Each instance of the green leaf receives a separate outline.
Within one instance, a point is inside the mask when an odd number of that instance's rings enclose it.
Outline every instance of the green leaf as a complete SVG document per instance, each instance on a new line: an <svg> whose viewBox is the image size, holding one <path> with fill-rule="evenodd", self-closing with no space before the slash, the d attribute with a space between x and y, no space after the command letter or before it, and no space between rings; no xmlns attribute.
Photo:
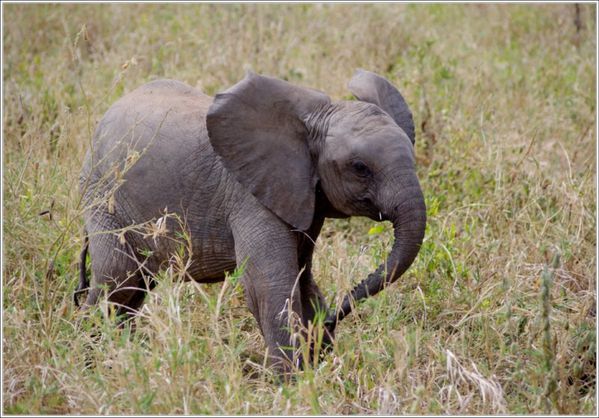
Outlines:
<svg viewBox="0 0 599 418"><path fill-rule="evenodd" d="M380 224L382 225L376 225L370 228L368 232L368 235L373 236L371 235L376 235L382 233L384 230L384 225Z"/></svg>

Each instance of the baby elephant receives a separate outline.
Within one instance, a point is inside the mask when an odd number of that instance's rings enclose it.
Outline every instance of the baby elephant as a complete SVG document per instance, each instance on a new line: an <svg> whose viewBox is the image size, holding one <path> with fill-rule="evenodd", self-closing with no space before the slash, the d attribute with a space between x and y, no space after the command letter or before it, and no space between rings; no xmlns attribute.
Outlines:
<svg viewBox="0 0 599 418"><path fill-rule="evenodd" d="M358 100L333 102L324 93L249 72L243 80L213 98L179 81L161 80L148 83L115 102L99 123L81 173L86 240L82 255L78 294L89 287L85 307L95 305L103 292L118 309L117 314L132 315L141 307L146 292L154 286L153 275L167 267L183 247L187 264L185 279L205 283L220 281L237 266L244 265L242 280L249 309L257 320L268 347L270 363L282 370L290 370L293 361L303 361L294 352L292 318L298 318L306 327L318 310L328 312L325 322L328 340L332 339L336 323L349 313L354 302L376 293L402 275L415 259L424 237L427 210L415 170L414 148L415 133L412 115L401 94L387 80L369 71L357 70L348 87ZM329 310L311 272L313 249L325 218L342 218L364 215L374 220L391 220L396 237L386 263L361 282L335 310ZM85 257L90 250L93 279L90 287L85 274Z"/></svg>

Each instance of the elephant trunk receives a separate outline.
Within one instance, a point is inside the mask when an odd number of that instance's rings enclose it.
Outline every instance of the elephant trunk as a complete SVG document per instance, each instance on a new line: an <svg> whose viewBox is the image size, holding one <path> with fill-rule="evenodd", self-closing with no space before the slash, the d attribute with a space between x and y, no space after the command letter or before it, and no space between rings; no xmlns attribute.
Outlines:
<svg viewBox="0 0 599 418"><path fill-rule="evenodd" d="M335 310L330 312L325 321L326 328L332 333L339 322L352 311L352 302L356 303L381 291L384 287L398 279L411 265L418 253L424 237L426 224L426 208L423 196L415 174L406 188L401 194L406 197L406 192L410 193L400 204L390 209L388 217L392 222L394 227L394 242L386 263L381 264L374 272L368 275L366 279L361 282L348 294L344 298L340 306Z"/></svg>

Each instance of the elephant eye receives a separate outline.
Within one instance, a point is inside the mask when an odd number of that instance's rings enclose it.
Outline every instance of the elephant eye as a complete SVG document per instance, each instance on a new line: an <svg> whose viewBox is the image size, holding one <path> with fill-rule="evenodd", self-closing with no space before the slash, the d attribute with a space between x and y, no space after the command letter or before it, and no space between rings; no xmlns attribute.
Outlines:
<svg viewBox="0 0 599 418"><path fill-rule="evenodd" d="M372 175L371 171L365 163L359 160L351 161L351 165L353 170L358 176L363 177L367 177Z"/></svg>

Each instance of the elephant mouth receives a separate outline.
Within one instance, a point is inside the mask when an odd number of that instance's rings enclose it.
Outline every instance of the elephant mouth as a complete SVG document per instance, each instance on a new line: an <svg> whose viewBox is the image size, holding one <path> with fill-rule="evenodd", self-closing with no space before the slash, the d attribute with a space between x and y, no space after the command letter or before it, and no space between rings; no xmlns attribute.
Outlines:
<svg viewBox="0 0 599 418"><path fill-rule="evenodd" d="M388 215L386 212L382 212L372 199L366 197L357 201L356 206L354 213L360 216L364 216L370 219L378 222L381 221L392 221L392 216Z"/></svg>

